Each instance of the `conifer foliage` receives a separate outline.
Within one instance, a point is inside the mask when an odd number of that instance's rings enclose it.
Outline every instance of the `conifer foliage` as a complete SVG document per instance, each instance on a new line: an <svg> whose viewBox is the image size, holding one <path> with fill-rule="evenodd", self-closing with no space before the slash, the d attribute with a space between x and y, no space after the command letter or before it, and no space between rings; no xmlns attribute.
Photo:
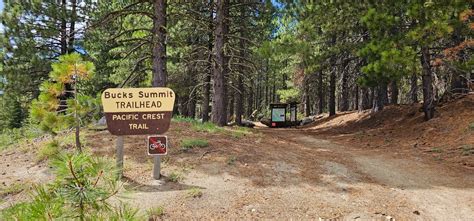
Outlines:
<svg viewBox="0 0 474 221"><path fill-rule="evenodd" d="M38 98L32 102L31 113L32 119L38 123L43 131L50 133L54 135L61 129L66 129L72 126L76 126L76 148L80 149L78 130L81 125L81 120L86 120L86 116L97 108L96 103L87 102L95 99L85 95L80 95L80 81L86 81L92 77L94 72L94 66L92 62L84 61L78 53L73 53L61 56L58 62L52 64L52 70L49 75L50 79L42 83L40 87L41 92ZM72 93L75 97L65 99L65 93ZM66 85L72 85L73 91L66 90Z"/></svg>

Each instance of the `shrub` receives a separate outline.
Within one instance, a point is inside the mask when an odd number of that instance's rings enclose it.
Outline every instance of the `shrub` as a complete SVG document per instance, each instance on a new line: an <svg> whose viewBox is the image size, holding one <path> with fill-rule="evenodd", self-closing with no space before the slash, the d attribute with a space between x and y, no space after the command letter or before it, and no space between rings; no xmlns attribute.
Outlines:
<svg viewBox="0 0 474 221"><path fill-rule="evenodd" d="M17 204L2 211L1 214L3 220L65 220L69 219L90 220L102 219L100 217L119 217L118 221L127 217L131 219L137 214L131 209L122 207L113 207L107 200L116 195L118 191L118 186L114 175L112 163L100 158L93 157L85 153L80 154L68 154L60 155L51 162L55 177L54 182L44 185L37 186L34 188L32 200L28 202Z"/></svg>
<svg viewBox="0 0 474 221"><path fill-rule="evenodd" d="M147 210L148 220L157 220L162 216L164 215L164 208L161 206L157 206L159 207L150 208L152 209Z"/></svg>
<svg viewBox="0 0 474 221"><path fill-rule="evenodd" d="M188 194L189 197L196 198L200 198L203 194L200 188L194 187L190 189L189 189L187 194Z"/></svg>
<svg viewBox="0 0 474 221"><path fill-rule="evenodd" d="M171 172L168 177L168 180L172 182L178 182L183 180L184 178L184 177L181 173L177 172Z"/></svg>

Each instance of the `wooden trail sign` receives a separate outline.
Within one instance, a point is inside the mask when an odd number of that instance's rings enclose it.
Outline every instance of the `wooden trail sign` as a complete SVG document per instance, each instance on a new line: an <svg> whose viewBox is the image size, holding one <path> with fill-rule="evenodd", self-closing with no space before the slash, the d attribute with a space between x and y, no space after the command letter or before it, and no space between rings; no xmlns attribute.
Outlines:
<svg viewBox="0 0 474 221"><path fill-rule="evenodd" d="M156 134L163 134L169 129L175 98L175 93L170 88L160 87L155 87L151 88L116 88L106 89L102 94L101 98L105 114L109 132L114 135L133 135Z"/></svg>

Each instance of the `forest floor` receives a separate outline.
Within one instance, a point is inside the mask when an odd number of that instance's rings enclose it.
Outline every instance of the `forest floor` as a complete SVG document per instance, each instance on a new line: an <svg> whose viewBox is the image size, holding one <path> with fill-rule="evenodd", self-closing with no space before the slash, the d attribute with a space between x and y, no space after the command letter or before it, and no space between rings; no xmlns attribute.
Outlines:
<svg viewBox="0 0 474 221"><path fill-rule="evenodd" d="M438 108L437 118L424 123L418 106L389 106L383 112L375 114L348 112L329 118L325 117L303 128L273 129L262 127L238 133L230 128L209 132L194 129L191 123L174 122L167 134L171 140L169 154L163 158L162 167L163 178L157 182L151 178L152 158L146 155L145 137L139 136L125 137L125 157L123 200L144 211L151 208L164 207L163 219L256 219L275 218L355 220L389 220L391 216L396 220L470 220L474 215L474 109L474 95L450 103ZM24 191L10 187L20 184L46 182L51 176L47 164L34 162L35 150L28 151L22 150L8 150L1 152L0 173L1 186L3 190L1 208L27 197ZM96 155L114 158L115 137L105 131L95 132L89 131L86 137L87 142ZM192 138L209 140L209 146L184 150L179 146L182 140Z"/></svg>

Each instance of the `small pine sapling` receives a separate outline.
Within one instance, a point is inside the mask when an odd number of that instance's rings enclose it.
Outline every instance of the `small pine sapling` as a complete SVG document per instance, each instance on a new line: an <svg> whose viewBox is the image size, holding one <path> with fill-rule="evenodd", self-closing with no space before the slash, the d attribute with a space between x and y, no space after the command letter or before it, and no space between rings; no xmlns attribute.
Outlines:
<svg viewBox="0 0 474 221"><path fill-rule="evenodd" d="M76 141L76 148L81 152L82 150L79 137L79 131L81 123L81 118L93 109L88 102L84 102L84 100L93 99L79 94L80 80L87 80L91 78L94 72L94 66L92 62L84 61L78 53L73 53L60 56L58 62L52 64L52 70L49 75L49 80L43 82L40 88L41 92L38 98L32 102L31 113L32 119L38 122L41 129L46 132L56 135L58 130L64 129L73 126L75 127ZM74 97L69 96L71 93Z"/></svg>

